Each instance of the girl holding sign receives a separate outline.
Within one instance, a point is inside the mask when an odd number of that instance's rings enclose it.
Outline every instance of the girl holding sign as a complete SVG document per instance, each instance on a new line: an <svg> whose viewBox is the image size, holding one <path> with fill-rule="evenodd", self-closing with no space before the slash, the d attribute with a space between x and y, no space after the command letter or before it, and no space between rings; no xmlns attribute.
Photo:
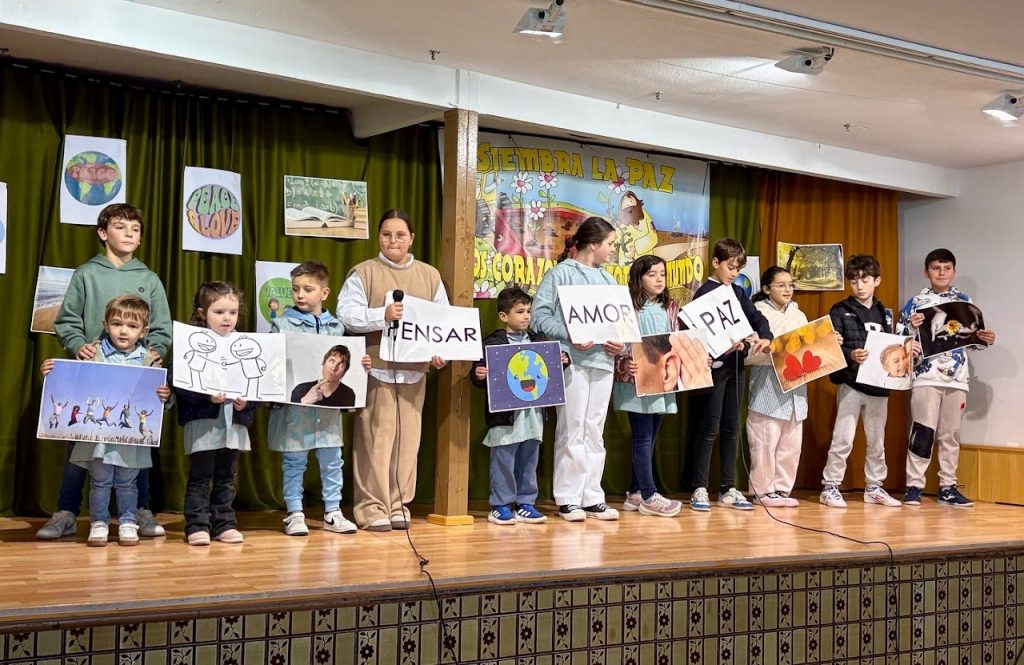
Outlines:
<svg viewBox="0 0 1024 665"><path fill-rule="evenodd" d="M623 508L627 511L637 511L644 515L672 517L680 512L682 505L681 501L667 499L658 492L654 480L652 464L654 442L658 435L663 415L677 413L675 392L639 397L634 379L638 367L630 354L618 358L616 364L616 379L613 391L614 409L627 412L632 434L632 475ZM656 335L668 333L675 329L677 305L670 300L666 288L666 265L663 259L654 255L645 255L635 259L630 268L628 284L633 303L637 310L641 335Z"/></svg>
<svg viewBox="0 0 1024 665"><path fill-rule="evenodd" d="M579 226L574 236L568 239L558 264L546 273L538 288L533 307L533 329L559 342L573 360L565 372L565 405L556 407L557 416L554 457L553 492L562 518L568 521L583 521L588 517L605 520L618 520L618 512L606 505L604 492L601 485L606 456L603 433L613 382L614 357L623 351L624 343L609 340L599 347L593 343L573 344L570 339L559 301L558 287L570 285L616 285L615 279L600 266L609 260L614 248L615 230L606 220L591 216ZM575 257L567 258L574 248Z"/></svg>
<svg viewBox="0 0 1024 665"><path fill-rule="evenodd" d="M401 297L385 306L387 294L397 292L447 306L449 302L439 272L431 266L415 259L409 251L414 235L411 221L405 212L392 208L384 213L379 223L379 256L356 265L350 272L339 295L338 317L347 331L366 335L366 353L371 357L372 367L368 375L366 407L357 413L353 441L354 518L359 527L371 531L386 531L409 528L409 513L404 504L411 501L415 493L417 461L421 430L421 415L425 394L425 373L430 366L440 369L447 361L435 355L429 363L384 362L380 356L383 329L397 325L403 314Z"/></svg>
<svg viewBox="0 0 1024 665"><path fill-rule="evenodd" d="M796 507L800 503L789 495L794 485L801 451L803 422L807 417L807 389L805 384L787 393L782 391L772 366L770 354L751 354L746 363L752 366L748 412L746 426L751 461L749 482L751 490L763 506L770 507ZM807 317L793 300L794 286L792 275L780 266L770 266L761 277L762 290L751 298L756 308L767 318L773 335L777 337L807 324Z"/></svg>

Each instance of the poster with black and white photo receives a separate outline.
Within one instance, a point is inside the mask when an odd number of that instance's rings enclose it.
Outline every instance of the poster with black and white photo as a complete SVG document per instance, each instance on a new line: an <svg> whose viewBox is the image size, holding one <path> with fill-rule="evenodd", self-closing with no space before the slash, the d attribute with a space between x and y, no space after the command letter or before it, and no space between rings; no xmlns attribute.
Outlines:
<svg viewBox="0 0 1024 665"><path fill-rule="evenodd" d="M959 301L944 303L915 311L924 316L924 320L918 331L924 358L939 355L963 347L984 347L988 345L977 336L978 331L986 329L981 310L972 303Z"/></svg>

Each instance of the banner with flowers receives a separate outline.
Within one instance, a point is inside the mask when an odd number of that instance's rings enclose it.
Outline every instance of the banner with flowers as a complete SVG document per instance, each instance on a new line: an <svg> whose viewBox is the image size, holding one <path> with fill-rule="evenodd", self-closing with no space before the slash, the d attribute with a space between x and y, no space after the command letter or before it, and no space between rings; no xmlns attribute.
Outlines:
<svg viewBox="0 0 1024 665"><path fill-rule="evenodd" d="M505 286L515 283L533 294L546 272L555 265L568 237L573 235L578 225L591 215L608 219L617 230L615 255L605 267L620 284L627 285L629 268L635 258L652 252L666 260L668 289L672 298L686 304L705 276L708 247L708 165L704 162L537 137L480 132L478 137L474 282L476 299L494 298Z"/></svg>

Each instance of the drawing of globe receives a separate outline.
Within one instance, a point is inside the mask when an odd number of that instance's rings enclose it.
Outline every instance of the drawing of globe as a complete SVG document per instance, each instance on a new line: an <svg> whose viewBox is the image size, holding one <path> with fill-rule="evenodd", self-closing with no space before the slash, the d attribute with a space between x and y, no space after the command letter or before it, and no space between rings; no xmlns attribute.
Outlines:
<svg viewBox="0 0 1024 665"><path fill-rule="evenodd" d="M545 359L539 354L530 350L524 350L516 353L509 359L506 378L510 391L520 400L530 402L540 399L545 393L548 383L549 372Z"/></svg>
<svg viewBox="0 0 1024 665"><path fill-rule="evenodd" d="M76 155L69 160L65 168L64 181L67 190L76 200L88 205L104 205L114 199L120 191L123 183L122 173L118 164L106 154L96 151L86 151Z"/></svg>
<svg viewBox="0 0 1024 665"><path fill-rule="evenodd" d="M735 278L734 283L742 289L748 297L752 297L752 285L751 281L748 276L743 274L740 274Z"/></svg>

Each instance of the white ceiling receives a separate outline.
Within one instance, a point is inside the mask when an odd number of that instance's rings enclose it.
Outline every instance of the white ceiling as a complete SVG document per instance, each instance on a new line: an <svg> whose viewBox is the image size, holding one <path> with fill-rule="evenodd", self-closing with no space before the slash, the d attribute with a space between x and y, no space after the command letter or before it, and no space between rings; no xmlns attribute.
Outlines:
<svg viewBox="0 0 1024 665"><path fill-rule="evenodd" d="M951 168L963 168L1024 158L1024 126L1002 126L978 112L981 106L1007 87L1005 83L840 48L822 76L812 77L780 71L771 64L795 48L811 45L793 38L702 19L687 17L618 0L566 0L569 22L564 40L558 44L512 35L512 28L527 7L546 4L521 0L376 0L372 2L311 0L133 0L143 4L299 36L326 43L399 57L420 63L430 62L430 49L438 50L437 64L687 118ZM958 0L862 0L856 3L801 0L760 0L765 7L1001 61L1023 64L1017 34L1024 21L1024 3L1008 2L969 3ZM162 59L154 55L127 58L115 49L98 49L89 62L71 63L98 69L350 107L365 103L365 97L299 81ZM0 30L0 39L17 56L64 62L72 58L58 40Z"/></svg>

